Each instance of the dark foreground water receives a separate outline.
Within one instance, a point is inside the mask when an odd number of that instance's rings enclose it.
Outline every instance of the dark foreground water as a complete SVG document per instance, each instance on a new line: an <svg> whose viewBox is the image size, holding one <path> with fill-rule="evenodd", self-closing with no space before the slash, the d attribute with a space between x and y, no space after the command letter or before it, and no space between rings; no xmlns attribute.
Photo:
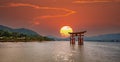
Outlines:
<svg viewBox="0 0 120 62"><path fill-rule="evenodd" d="M61 41L57 42L59 41L54 41L52 42L25 42L27 43L21 42L14 43L10 42L0 43L0 62L120 62L120 43L110 42L85 42L83 46L78 46L77 44L75 45L70 45L69 42Z"/></svg>

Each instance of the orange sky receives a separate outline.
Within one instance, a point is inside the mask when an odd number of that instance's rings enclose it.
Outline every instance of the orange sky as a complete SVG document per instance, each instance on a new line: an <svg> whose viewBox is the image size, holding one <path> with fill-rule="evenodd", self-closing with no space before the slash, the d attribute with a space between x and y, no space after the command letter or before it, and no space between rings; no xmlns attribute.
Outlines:
<svg viewBox="0 0 120 62"><path fill-rule="evenodd" d="M90 36L102 34L109 33L120 33L120 28L119 30L120 24L120 0L0 0L0 24L3 25L9 26L15 28L21 28L23 27L31 29L37 32L42 35L51 35L60 37L60 35L59 31L62 26L67 25L71 26L74 30L74 31L78 31L87 30L87 35Z"/></svg>

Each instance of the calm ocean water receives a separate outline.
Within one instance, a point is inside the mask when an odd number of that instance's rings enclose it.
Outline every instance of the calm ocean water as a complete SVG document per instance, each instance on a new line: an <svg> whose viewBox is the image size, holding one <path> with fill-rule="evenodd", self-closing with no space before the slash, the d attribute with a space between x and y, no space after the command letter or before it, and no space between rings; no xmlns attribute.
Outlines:
<svg viewBox="0 0 120 62"><path fill-rule="evenodd" d="M50 42L16 42L18 43L12 42L0 42L0 62L120 62L120 42L84 42L84 45L82 46L78 46L77 44L75 45L70 45L69 42L65 41L52 41Z"/></svg>

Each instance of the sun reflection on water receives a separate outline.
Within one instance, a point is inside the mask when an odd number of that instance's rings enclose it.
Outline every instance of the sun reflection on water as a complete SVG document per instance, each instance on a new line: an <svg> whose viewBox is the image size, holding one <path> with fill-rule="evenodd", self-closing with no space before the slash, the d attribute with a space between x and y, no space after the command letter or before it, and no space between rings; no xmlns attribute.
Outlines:
<svg viewBox="0 0 120 62"><path fill-rule="evenodd" d="M66 47L66 44L61 44L59 47L59 45L56 47L54 52L55 52L54 56L55 55L54 57L56 61L57 62L75 62L75 55L79 53L77 52L75 47L77 46L73 45L67 45ZM56 50L56 48L57 48L57 49ZM66 50L66 48L67 48L67 49Z"/></svg>

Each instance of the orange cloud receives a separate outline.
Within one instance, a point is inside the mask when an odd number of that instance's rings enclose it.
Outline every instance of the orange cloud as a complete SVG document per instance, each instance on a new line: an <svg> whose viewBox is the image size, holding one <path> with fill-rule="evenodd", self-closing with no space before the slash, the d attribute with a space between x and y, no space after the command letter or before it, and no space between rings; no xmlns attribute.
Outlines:
<svg viewBox="0 0 120 62"><path fill-rule="evenodd" d="M87 1L83 0L78 1L80 0L72 2L75 3L97 3L108 2L112 2L114 1L108 0L91 0Z"/></svg>
<svg viewBox="0 0 120 62"><path fill-rule="evenodd" d="M68 16L77 12L75 11L74 11L62 8L48 8L49 9L59 10L67 12L66 14L56 15L50 15L40 16L36 17L36 19L43 18L49 18L62 17ZM47 9L47 8L46 8L46 9Z"/></svg>
<svg viewBox="0 0 120 62"><path fill-rule="evenodd" d="M40 10L38 9L51 10L57 10L66 12L66 14L54 15L48 15L38 16L35 18L34 19L34 20L42 18L49 18L62 17L68 16L72 14L77 13L75 11L63 8L59 8L49 7L42 7L38 5L29 4L23 3L10 3L6 6L0 6L1 7L22 7L22 6L26 7L30 7Z"/></svg>
<svg viewBox="0 0 120 62"><path fill-rule="evenodd" d="M38 9L41 8L39 6L30 4L18 3L11 3L10 2L9 7L16 7L23 6L30 7Z"/></svg>

